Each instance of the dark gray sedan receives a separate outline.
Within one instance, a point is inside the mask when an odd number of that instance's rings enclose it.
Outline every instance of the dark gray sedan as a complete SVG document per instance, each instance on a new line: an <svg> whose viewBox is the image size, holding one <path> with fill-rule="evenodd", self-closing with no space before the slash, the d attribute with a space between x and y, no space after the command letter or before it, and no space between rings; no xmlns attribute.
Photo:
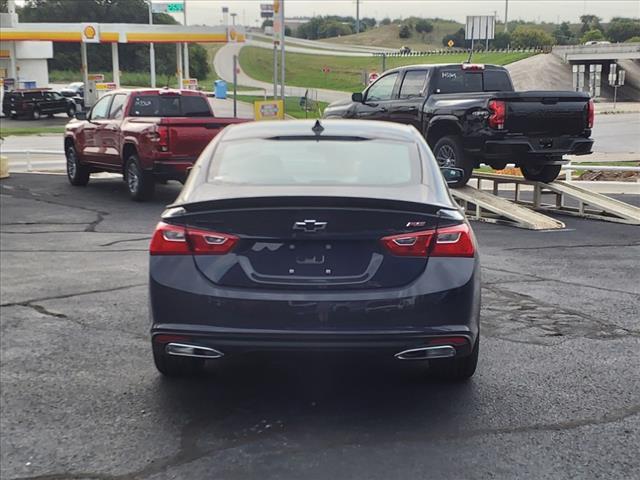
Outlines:
<svg viewBox="0 0 640 480"><path fill-rule="evenodd" d="M157 369L165 375L183 375L199 371L206 360L222 361L223 357L257 351L373 352L391 358L427 362L431 373L447 379L463 380L472 376L477 366L479 343L480 271L473 231L447 190L446 181L457 181L462 171L451 169L440 170L423 137L412 127L382 122L327 120L247 123L226 128L204 149L178 199L163 214L150 244L150 289L152 348Z"/></svg>

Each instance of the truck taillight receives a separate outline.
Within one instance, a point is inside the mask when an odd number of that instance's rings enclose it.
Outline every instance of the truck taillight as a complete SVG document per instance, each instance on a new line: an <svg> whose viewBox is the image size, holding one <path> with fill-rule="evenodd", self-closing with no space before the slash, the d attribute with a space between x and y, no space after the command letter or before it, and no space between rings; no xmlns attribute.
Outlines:
<svg viewBox="0 0 640 480"><path fill-rule="evenodd" d="M423 257L473 257L475 253L475 243L472 231L466 223L454 226L438 229L437 231L431 230L385 237L381 239L381 243L385 246L388 251L394 255L400 256Z"/></svg>
<svg viewBox="0 0 640 480"><path fill-rule="evenodd" d="M153 139L156 143L159 151L165 152L169 151L170 137L170 132L168 126L158 125L155 130L155 135Z"/></svg>
<svg viewBox="0 0 640 480"><path fill-rule="evenodd" d="M502 130L504 128L506 116L506 102L499 100L490 100L488 106L491 113L488 119L489 127Z"/></svg>
<svg viewBox="0 0 640 480"><path fill-rule="evenodd" d="M238 237L227 234L181 226L171 225L160 221L157 226L152 238L149 250L150 255L222 255L230 252L238 241Z"/></svg>
<svg viewBox="0 0 640 480"><path fill-rule="evenodd" d="M594 125L595 113L595 108L593 99L590 99L587 106L587 128L591 129Z"/></svg>

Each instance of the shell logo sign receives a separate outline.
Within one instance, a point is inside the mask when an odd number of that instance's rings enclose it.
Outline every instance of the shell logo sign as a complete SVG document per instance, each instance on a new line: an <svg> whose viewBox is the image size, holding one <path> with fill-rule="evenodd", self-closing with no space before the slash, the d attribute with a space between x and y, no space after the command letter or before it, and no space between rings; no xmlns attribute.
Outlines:
<svg viewBox="0 0 640 480"><path fill-rule="evenodd" d="M99 24L95 23L86 23L82 25L82 31L81 29L82 37L82 42L87 43L100 43Z"/></svg>
<svg viewBox="0 0 640 480"><path fill-rule="evenodd" d="M236 41L237 39L237 33L235 29L231 29L229 33L230 40L232 41Z"/></svg>

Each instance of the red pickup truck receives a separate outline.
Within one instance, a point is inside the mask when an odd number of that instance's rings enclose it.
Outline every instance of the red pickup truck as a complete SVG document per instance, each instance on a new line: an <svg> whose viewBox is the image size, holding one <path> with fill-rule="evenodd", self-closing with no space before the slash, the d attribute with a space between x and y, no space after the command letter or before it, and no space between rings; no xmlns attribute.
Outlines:
<svg viewBox="0 0 640 480"><path fill-rule="evenodd" d="M191 167L207 144L227 125L249 121L245 119L215 117L207 97L199 92L168 89L140 89L136 90L116 90L105 95L86 113L80 113L66 125L64 144L67 162L67 172L70 183L76 186L87 186L91 173L103 171L121 173L126 181L131 198L138 201L150 199L153 195L156 181L176 180L184 182Z"/></svg>

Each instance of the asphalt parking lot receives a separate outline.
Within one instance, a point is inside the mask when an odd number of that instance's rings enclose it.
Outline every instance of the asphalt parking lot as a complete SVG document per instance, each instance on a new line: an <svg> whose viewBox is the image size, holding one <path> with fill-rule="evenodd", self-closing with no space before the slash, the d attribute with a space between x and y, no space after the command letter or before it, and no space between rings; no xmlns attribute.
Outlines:
<svg viewBox="0 0 640 480"><path fill-rule="evenodd" d="M121 179L92 180L87 188L72 188L62 175L15 174L0 183L1 203L1 454L1 479L83 479L256 478L357 479L422 478L621 479L638 478L640 433L640 227L563 217L567 231L533 232L508 227L475 223L483 267L482 337L479 370L470 382L458 385L429 382L420 367L369 358L313 356L247 357L212 366L203 378L164 380L154 369L149 347L147 301L147 243L161 210L177 196L179 184L160 185L155 202L137 205L129 200ZM640 196L625 196L625 200L640 205Z"/></svg>

